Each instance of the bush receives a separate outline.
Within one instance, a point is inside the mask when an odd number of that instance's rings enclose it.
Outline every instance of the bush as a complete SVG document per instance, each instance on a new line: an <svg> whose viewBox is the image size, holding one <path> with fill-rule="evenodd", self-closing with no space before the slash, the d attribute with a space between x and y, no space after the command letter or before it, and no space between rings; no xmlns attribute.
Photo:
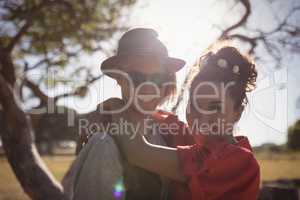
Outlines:
<svg viewBox="0 0 300 200"><path fill-rule="evenodd" d="M300 119L298 120L297 120L295 124L289 127L288 131L287 146L289 149L294 150L300 150Z"/></svg>

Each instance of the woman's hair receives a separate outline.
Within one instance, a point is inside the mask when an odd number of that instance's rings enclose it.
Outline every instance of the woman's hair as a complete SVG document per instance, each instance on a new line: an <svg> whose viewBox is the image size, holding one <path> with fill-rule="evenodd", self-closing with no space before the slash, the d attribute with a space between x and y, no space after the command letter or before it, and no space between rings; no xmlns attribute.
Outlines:
<svg viewBox="0 0 300 200"><path fill-rule="evenodd" d="M256 84L257 72L255 63L251 60L249 56L242 54L237 48L229 46L224 46L214 51L215 50L211 50L199 59L195 67L199 68L198 74L194 75L191 84L191 90L195 88L199 83L205 81L216 82L220 82L226 84L231 82L235 84L228 89L234 101L235 105L235 109L241 108L248 103L246 92L249 92L256 88Z"/></svg>

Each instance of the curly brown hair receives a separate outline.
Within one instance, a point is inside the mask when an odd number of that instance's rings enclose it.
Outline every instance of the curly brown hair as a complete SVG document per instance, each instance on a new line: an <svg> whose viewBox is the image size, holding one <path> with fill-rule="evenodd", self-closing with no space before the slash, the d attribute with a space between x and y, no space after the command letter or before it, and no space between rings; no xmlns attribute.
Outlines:
<svg viewBox="0 0 300 200"><path fill-rule="evenodd" d="M235 83L233 87L231 87L229 91L235 102L235 107L236 109L247 104L248 102L246 92L251 92L256 87L256 83L257 73L256 66L253 60L247 55L241 53L237 48L230 46L223 46L215 51L211 50L200 58L196 65L199 69L199 72L195 75L193 77L191 84L191 91L199 82L206 81L214 81L226 83L231 82Z"/></svg>

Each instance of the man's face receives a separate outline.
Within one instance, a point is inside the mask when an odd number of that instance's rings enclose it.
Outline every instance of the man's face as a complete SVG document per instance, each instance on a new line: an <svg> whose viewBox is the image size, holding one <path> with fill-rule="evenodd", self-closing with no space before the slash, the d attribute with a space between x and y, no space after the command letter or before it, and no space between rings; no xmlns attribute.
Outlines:
<svg viewBox="0 0 300 200"><path fill-rule="evenodd" d="M122 91L123 98L127 101L131 101L136 109L142 113L151 112L155 110L162 100L165 94L164 83L166 83L168 74L164 72L160 62L158 58L152 57L143 57L139 58L131 59L128 64L124 70L127 74L127 77L122 77L120 83Z"/></svg>

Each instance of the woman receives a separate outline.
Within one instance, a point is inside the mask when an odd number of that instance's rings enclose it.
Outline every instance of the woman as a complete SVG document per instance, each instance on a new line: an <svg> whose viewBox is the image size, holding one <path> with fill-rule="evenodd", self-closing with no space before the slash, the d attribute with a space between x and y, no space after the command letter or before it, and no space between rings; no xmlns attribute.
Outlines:
<svg viewBox="0 0 300 200"><path fill-rule="evenodd" d="M156 109L176 92L176 80L175 72L182 68L185 63L183 60L169 57L166 47L157 39L157 34L154 30L138 28L129 31L123 35L119 42L117 55L107 59L102 63L101 68L104 74L109 76L115 79L121 88L122 96L122 100L114 98L107 100L99 106L100 108L109 109L111 113L118 112L119 109L128 109L127 114L131 116L139 116L139 113L146 113L151 116L155 113ZM87 199L91 200L108 199L166 199L167 193L167 185L166 181L147 171L129 164L122 158L123 152L120 152L113 138L105 132L101 132L93 135L80 152L63 181L64 188L70 195L72 199ZM148 134L147 139L155 144L166 145L160 134ZM112 124L108 123L106 125L112 125L110 129L116 128L115 125L124 125L123 121ZM112 137L118 137L117 135L121 133L118 129ZM156 112L155 116L159 116L164 112ZM125 103L124 107L120 102Z"/></svg>
<svg viewBox="0 0 300 200"><path fill-rule="evenodd" d="M188 133L194 138L194 144L181 146L173 142L174 148L152 144L143 137L145 133L145 127L141 127L134 140L130 140L131 134L129 130L126 134L118 135L116 138L129 162L135 165L150 171L169 178L181 184L173 187L171 199L194 200L219 200L223 199L240 200L253 200L257 199L259 189L260 175L258 164L252 152L251 147L247 138L242 136L233 136L233 130L234 126L239 120L247 102L246 92L252 91L255 87L257 74L254 63L246 56L242 54L234 47L225 46L216 51L212 51L205 55L200 63L201 70L193 79L191 85L189 103L187 109L187 118L189 130L181 129L183 135ZM131 115L127 112L133 112L128 109L122 113L113 115L114 120L126 119L129 123L136 124L144 124L139 121L148 116L141 113ZM168 124L177 124L176 119L168 121L174 122ZM170 125L168 129L170 132Z"/></svg>

